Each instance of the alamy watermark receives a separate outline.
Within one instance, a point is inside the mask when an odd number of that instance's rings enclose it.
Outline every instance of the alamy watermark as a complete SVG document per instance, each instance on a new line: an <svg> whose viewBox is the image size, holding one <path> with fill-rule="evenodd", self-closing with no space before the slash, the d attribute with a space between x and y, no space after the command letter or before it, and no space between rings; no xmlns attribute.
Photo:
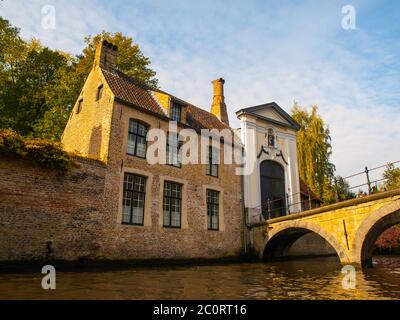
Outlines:
<svg viewBox="0 0 400 320"><path fill-rule="evenodd" d="M43 267L41 273L46 275L42 278L41 286L42 285L43 290L56 290L56 270L54 266L50 265L47 265Z"/></svg>
<svg viewBox="0 0 400 320"><path fill-rule="evenodd" d="M55 30L56 28L57 21L56 16L56 10L54 6L50 5L46 5L42 7L41 12L43 16L41 22L42 28L45 30Z"/></svg>
<svg viewBox="0 0 400 320"><path fill-rule="evenodd" d="M148 163L152 165L159 164L186 165L191 164L191 165L202 164L207 165L212 164L217 165L222 163L221 158L223 159L223 164L228 165L237 164L235 175L249 175L254 171L256 160L252 152L247 153L246 149L232 131L228 129L221 130L213 129L202 129L199 136L197 131L193 129L182 129L178 133L177 122L170 121L167 133L164 129L153 128L148 131L146 140L151 143L147 146L146 158ZM248 141L250 145L256 145L256 141ZM255 136L253 133L250 137ZM255 129L247 129L250 131Z"/></svg>
<svg viewBox="0 0 400 320"><path fill-rule="evenodd" d="M356 289L356 270L354 266L350 265L346 265L342 268L341 273L345 275L344 276L342 280L342 288L346 290L352 290Z"/></svg>
<svg viewBox="0 0 400 320"><path fill-rule="evenodd" d="M344 16L343 17L341 23L342 28L345 30L355 30L356 28L356 10L354 6L350 5L346 5L344 6L343 6L341 11Z"/></svg>

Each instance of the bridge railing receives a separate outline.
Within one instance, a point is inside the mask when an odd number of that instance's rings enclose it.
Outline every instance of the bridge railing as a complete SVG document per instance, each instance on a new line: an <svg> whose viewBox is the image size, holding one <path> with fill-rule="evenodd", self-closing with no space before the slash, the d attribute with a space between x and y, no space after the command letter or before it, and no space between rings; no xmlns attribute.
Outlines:
<svg viewBox="0 0 400 320"><path fill-rule="evenodd" d="M372 168L365 167L363 171L344 177L335 178L333 182L336 199L335 203L345 201L350 199L363 197L381 192L387 191L384 182L388 180L383 174L390 164L395 170L400 164L400 160ZM284 197L274 199L270 199L255 208L249 208L252 213L252 221L261 222L273 218L297 213L322 206L324 205L319 197L309 189L307 193L299 192L288 194ZM344 198L339 184L343 184L347 196ZM350 185L350 181L355 181L354 185ZM298 198L300 194L300 201L293 200ZM352 191L357 189L357 192ZM327 203L327 205L333 203Z"/></svg>

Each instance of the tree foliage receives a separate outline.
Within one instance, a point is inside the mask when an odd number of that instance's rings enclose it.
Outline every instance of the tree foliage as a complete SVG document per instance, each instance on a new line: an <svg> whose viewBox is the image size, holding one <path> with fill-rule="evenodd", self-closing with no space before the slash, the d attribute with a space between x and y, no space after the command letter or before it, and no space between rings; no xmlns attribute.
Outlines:
<svg viewBox="0 0 400 320"><path fill-rule="evenodd" d="M139 47L131 38L119 33L109 33L104 31L100 34L85 38L86 45L81 55L75 56L45 47L38 40L32 39L26 42L19 36L19 29L14 27L6 20L0 17L0 128L10 128L25 136L44 138L59 141L68 119L72 108L93 65L96 44L103 38L119 46L119 54L116 67L121 71L148 85L157 86L158 84L154 71L149 68L150 60L144 56Z"/></svg>
<svg viewBox="0 0 400 320"><path fill-rule="evenodd" d="M79 62L77 67L83 74L87 75L92 67L95 54L96 46L102 39L112 43L118 47L117 68L118 69L126 74L135 78L141 82L152 87L158 87L158 80L155 78L156 72L149 68L151 62L149 58L144 56L140 49L139 45L134 43L133 38L124 36L121 32L111 33L104 31L103 32L94 36L89 36L85 38L86 47L83 50L83 54L79 56Z"/></svg>
<svg viewBox="0 0 400 320"><path fill-rule="evenodd" d="M335 189L333 182L334 178L335 166L330 160L332 150L330 132L328 128L319 114L317 106L312 106L311 110L309 111L295 103L292 112L292 117L301 127L297 135L299 170L300 176L314 192L318 194L321 199L326 203L334 202L336 198Z"/></svg>
<svg viewBox="0 0 400 320"><path fill-rule="evenodd" d="M394 252L400 253L400 225L396 225L388 229L383 233L381 235L378 239L375 244L375 249L378 254L389 254L396 253Z"/></svg>
<svg viewBox="0 0 400 320"><path fill-rule="evenodd" d="M12 156L25 159L29 159L44 167L64 171L69 170L75 164L71 155L64 151L60 143L42 139L34 138L24 138L15 131L8 129L0 129L0 155Z"/></svg>
<svg viewBox="0 0 400 320"><path fill-rule="evenodd" d="M400 168L396 168L393 164L389 163L383 175L384 179L386 179L385 183L385 187L387 190L400 189Z"/></svg>
<svg viewBox="0 0 400 320"><path fill-rule="evenodd" d="M335 185L334 185L336 200L341 201L348 200L352 199L356 197L356 194L352 191L350 190L350 186L348 182L340 176L335 177Z"/></svg>

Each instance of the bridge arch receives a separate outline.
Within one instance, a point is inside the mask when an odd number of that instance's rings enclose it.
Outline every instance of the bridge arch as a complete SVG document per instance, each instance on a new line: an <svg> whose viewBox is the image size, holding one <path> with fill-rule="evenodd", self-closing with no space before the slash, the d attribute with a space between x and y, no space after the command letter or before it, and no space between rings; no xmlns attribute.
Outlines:
<svg viewBox="0 0 400 320"><path fill-rule="evenodd" d="M353 248L353 252L354 260L363 266L372 265L372 256L374 245L377 240L382 233L389 228L397 224L400 224L400 200L398 200L377 210L364 219L355 234Z"/></svg>
<svg viewBox="0 0 400 320"><path fill-rule="evenodd" d="M290 246L299 239L299 238L308 233L314 233L325 240L334 250L342 263L348 263L349 258L346 252L338 240L332 235L316 224L311 222L301 221L287 221L274 228L268 232L268 237L264 245L263 258L265 260L270 260L276 252L283 253L286 247Z"/></svg>

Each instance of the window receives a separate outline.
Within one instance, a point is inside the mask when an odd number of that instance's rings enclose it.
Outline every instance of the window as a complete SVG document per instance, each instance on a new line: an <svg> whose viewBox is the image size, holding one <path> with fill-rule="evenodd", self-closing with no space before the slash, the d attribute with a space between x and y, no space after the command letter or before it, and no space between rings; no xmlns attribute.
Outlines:
<svg viewBox="0 0 400 320"><path fill-rule="evenodd" d="M100 85L97 90L96 101L100 100L102 98L103 92L103 85Z"/></svg>
<svg viewBox="0 0 400 320"><path fill-rule="evenodd" d="M275 135L273 129L269 129L268 132L268 146L271 147L275 147Z"/></svg>
<svg viewBox="0 0 400 320"><path fill-rule="evenodd" d="M182 122L181 121L182 106L178 104L172 103L171 110L171 117L172 121Z"/></svg>
<svg viewBox="0 0 400 320"><path fill-rule="evenodd" d="M129 125L128 141L127 148L127 154L135 156L142 158L146 158L147 146L146 138L147 136L148 126L140 122L134 120L130 120Z"/></svg>
<svg viewBox="0 0 400 320"><path fill-rule="evenodd" d="M167 159L166 163L173 166L177 167L181 167L182 158L181 147L182 143L181 138L178 133L168 133L166 155Z"/></svg>
<svg viewBox="0 0 400 320"><path fill-rule="evenodd" d="M218 177L218 169L219 157L219 153L218 149L214 148L211 145L208 150L207 155L206 174L210 176L217 177Z"/></svg>
<svg viewBox="0 0 400 320"><path fill-rule="evenodd" d="M208 225L208 229L211 230L219 230L219 191L207 190L206 199L207 197L207 207Z"/></svg>
<svg viewBox="0 0 400 320"><path fill-rule="evenodd" d="M81 112L83 104L83 99L80 99L78 102L78 104L76 114L79 114Z"/></svg>
<svg viewBox="0 0 400 320"><path fill-rule="evenodd" d="M123 197L123 218L122 220L123 224L142 225L144 224L144 208L145 200L146 178L144 177L132 174L125 174L124 180Z"/></svg>
<svg viewBox="0 0 400 320"><path fill-rule="evenodd" d="M164 227L177 228L181 228L181 221L182 199L182 185L176 183L170 182L165 182L164 185L163 213L163 223Z"/></svg>

